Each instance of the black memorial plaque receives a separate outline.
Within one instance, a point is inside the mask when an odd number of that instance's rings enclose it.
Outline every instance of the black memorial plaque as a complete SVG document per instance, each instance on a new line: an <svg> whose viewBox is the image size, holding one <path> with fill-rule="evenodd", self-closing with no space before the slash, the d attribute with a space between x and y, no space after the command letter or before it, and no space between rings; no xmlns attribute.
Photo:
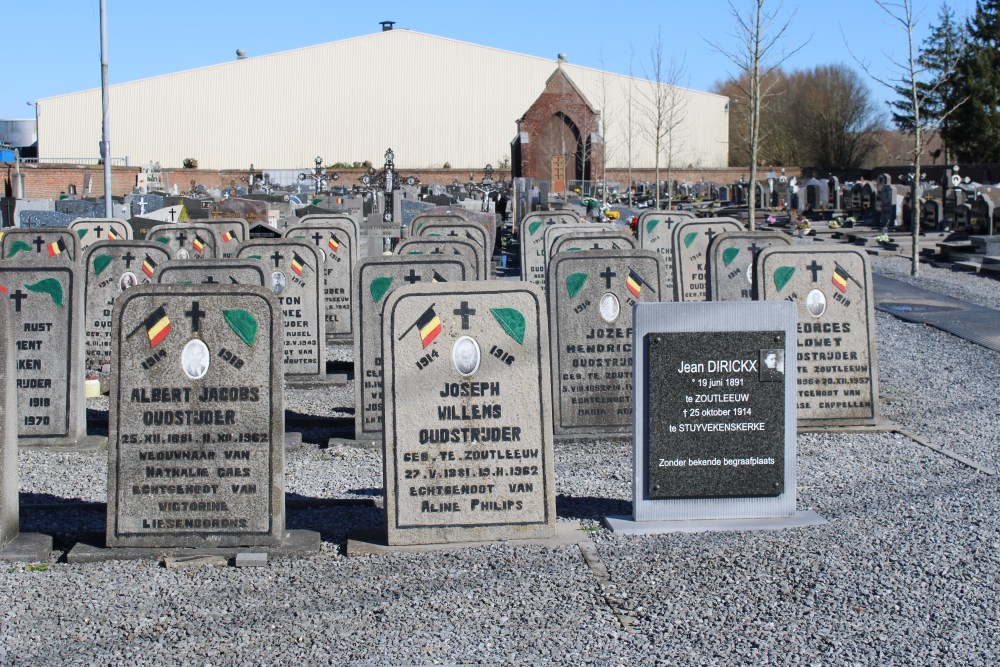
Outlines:
<svg viewBox="0 0 1000 667"><path fill-rule="evenodd" d="M780 331L748 331L740 332L696 332L650 333L646 338L647 359L646 424L648 460L646 486L648 499L677 499L779 496L784 490L785 385L784 360L785 334Z"/></svg>

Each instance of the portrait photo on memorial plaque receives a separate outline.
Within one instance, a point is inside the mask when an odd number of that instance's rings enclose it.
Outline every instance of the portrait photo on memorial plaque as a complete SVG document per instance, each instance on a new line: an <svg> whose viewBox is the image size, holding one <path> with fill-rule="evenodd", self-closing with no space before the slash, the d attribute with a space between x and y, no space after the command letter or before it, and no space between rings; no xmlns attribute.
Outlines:
<svg viewBox="0 0 1000 667"><path fill-rule="evenodd" d="M762 382L779 382L784 381L785 374L784 367L784 350L779 348L774 349L764 349L760 351L759 380Z"/></svg>

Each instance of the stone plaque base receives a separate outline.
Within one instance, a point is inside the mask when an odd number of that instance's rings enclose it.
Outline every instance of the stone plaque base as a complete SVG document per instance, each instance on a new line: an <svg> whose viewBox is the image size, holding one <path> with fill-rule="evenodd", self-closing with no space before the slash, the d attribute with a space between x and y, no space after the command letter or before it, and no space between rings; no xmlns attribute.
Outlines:
<svg viewBox="0 0 1000 667"><path fill-rule="evenodd" d="M871 433L896 432L902 427L898 424L890 420L882 418L877 424L837 425L827 426L810 424L798 425L797 430L798 433L825 433L832 434L841 433L845 434L854 433Z"/></svg>
<svg viewBox="0 0 1000 667"><path fill-rule="evenodd" d="M563 444L580 442L607 441L626 441L631 442L633 436L631 430L627 432L622 432L616 433L612 432L598 433L572 433L554 434L553 439L555 443Z"/></svg>
<svg viewBox="0 0 1000 667"><path fill-rule="evenodd" d="M35 562L47 562L51 556L53 537L38 533L21 533L0 550L0 561Z"/></svg>
<svg viewBox="0 0 1000 667"><path fill-rule="evenodd" d="M260 546L244 547L207 548L131 547L111 548L105 547L105 534L94 534L86 538L82 538L66 555L69 564L102 562L120 560L160 559L166 557L212 556L231 559L244 552L267 553L269 558L288 557L306 557L316 555L320 547L320 534L314 531L304 530L287 531L281 545L269 547Z"/></svg>
<svg viewBox="0 0 1000 667"><path fill-rule="evenodd" d="M302 433L298 432L286 432L284 435L284 445L286 450L301 449L303 445Z"/></svg>
<svg viewBox="0 0 1000 667"><path fill-rule="evenodd" d="M515 545L537 545L553 547L574 545L589 538L576 522L556 522L554 534L550 537L502 540L454 542L439 544L427 544L387 546L384 532L377 530L354 530L349 532L346 548L346 555L351 556L382 555L396 553L418 553L451 550L488 545L504 544Z"/></svg>
<svg viewBox="0 0 1000 667"><path fill-rule="evenodd" d="M760 518L734 519L670 520L636 522L629 516L613 516L605 517L603 522L612 532L629 535L645 535L671 533L726 532L735 532L755 530L774 530L826 524L827 522L824 518L812 511L797 511L793 516Z"/></svg>
<svg viewBox="0 0 1000 667"><path fill-rule="evenodd" d="M333 437L328 439L327 448L339 446L355 447L362 449L381 449L383 443L380 438L366 437L359 439Z"/></svg>
<svg viewBox="0 0 1000 667"><path fill-rule="evenodd" d="M316 376L285 375L285 385L290 388L301 389L321 389L336 386L346 386L348 381L347 374L343 373L334 373Z"/></svg>
<svg viewBox="0 0 1000 667"><path fill-rule="evenodd" d="M29 441L19 440L18 445L19 449L24 449L36 451L71 452L76 453L95 453L107 450L108 442L107 436L102 436L95 435L91 436L85 436L74 443L66 445L59 445L47 444L36 441Z"/></svg>

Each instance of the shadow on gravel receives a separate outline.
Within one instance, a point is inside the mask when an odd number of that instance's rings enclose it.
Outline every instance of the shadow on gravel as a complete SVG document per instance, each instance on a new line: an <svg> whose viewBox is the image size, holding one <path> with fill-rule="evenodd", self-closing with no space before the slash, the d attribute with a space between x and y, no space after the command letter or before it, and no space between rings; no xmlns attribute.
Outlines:
<svg viewBox="0 0 1000 667"><path fill-rule="evenodd" d="M593 520L599 522L606 516L631 515L632 511L632 506L631 502L618 499L591 497L578 497L562 495L556 495L556 508L558 517L585 520Z"/></svg>
<svg viewBox="0 0 1000 667"><path fill-rule="evenodd" d="M384 529L384 517L381 509L373 505L341 505L337 506L303 507L289 507L286 513L286 528L290 530L295 529L313 530L320 533L322 541L341 545L341 553L350 532L380 530Z"/></svg>

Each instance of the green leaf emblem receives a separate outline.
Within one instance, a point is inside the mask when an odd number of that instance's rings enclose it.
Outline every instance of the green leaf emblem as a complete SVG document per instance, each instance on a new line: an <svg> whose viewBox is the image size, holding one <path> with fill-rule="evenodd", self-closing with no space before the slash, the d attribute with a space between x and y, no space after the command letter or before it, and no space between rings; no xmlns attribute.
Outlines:
<svg viewBox="0 0 1000 667"><path fill-rule="evenodd" d="M390 288L393 278L387 276L374 279L370 287L370 292L376 304L383 298Z"/></svg>
<svg viewBox="0 0 1000 667"><path fill-rule="evenodd" d="M170 243L170 241L169 237L159 237L155 239L155 241L160 243L166 245Z"/></svg>
<svg viewBox="0 0 1000 667"><path fill-rule="evenodd" d="M530 223L528 227L529 235L534 235L539 228L542 224L542 221L537 220Z"/></svg>
<svg viewBox="0 0 1000 667"><path fill-rule="evenodd" d="M80 240L82 240L87 234L89 230L86 228L81 228L76 231Z"/></svg>
<svg viewBox="0 0 1000 667"><path fill-rule="evenodd" d="M698 232L690 232L684 236L683 242L684 242L685 248L691 247L690 246L698 236Z"/></svg>
<svg viewBox="0 0 1000 667"><path fill-rule="evenodd" d="M111 263L113 261L113 257L109 255L99 255L94 258L93 264L95 272L95 275L99 276Z"/></svg>
<svg viewBox="0 0 1000 667"><path fill-rule="evenodd" d="M25 288L32 292L48 294L52 299L55 305L59 307L63 307L63 289L61 284L56 278L46 278L34 284L25 285Z"/></svg>
<svg viewBox="0 0 1000 667"><path fill-rule="evenodd" d="M731 247L724 250L722 254L724 265L728 267L731 263L739 254L739 249Z"/></svg>
<svg viewBox="0 0 1000 667"><path fill-rule="evenodd" d="M258 324L256 318L246 310L238 309L236 310L223 310L223 315L225 320L232 330L236 333L238 337L251 347L254 345L258 329Z"/></svg>
<svg viewBox="0 0 1000 667"><path fill-rule="evenodd" d="M31 251L31 246L27 242L20 240L15 240L11 245L7 258L11 258L21 251Z"/></svg>
<svg viewBox="0 0 1000 667"><path fill-rule="evenodd" d="M523 344L523 340L526 327L525 319L521 312L515 309L509 308L491 308L490 312L503 329L509 335L520 344Z"/></svg>
<svg viewBox="0 0 1000 667"><path fill-rule="evenodd" d="M656 227L660 222L660 220L653 219L648 221L646 225L647 233L651 233Z"/></svg>
<svg viewBox="0 0 1000 667"><path fill-rule="evenodd" d="M581 273L573 273L567 277L567 289L569 297L572 298L577 295L585 283L588 277L586 273L579 272Z"/></svg>
<svg viewBox="0 0 1000 667"><path fill-rule="evenodd" d="M786 285L792 277L795 272L795 267L789 266L782 266L777 269L774 274L774 281L776 289L780 292Z"/></svg>

